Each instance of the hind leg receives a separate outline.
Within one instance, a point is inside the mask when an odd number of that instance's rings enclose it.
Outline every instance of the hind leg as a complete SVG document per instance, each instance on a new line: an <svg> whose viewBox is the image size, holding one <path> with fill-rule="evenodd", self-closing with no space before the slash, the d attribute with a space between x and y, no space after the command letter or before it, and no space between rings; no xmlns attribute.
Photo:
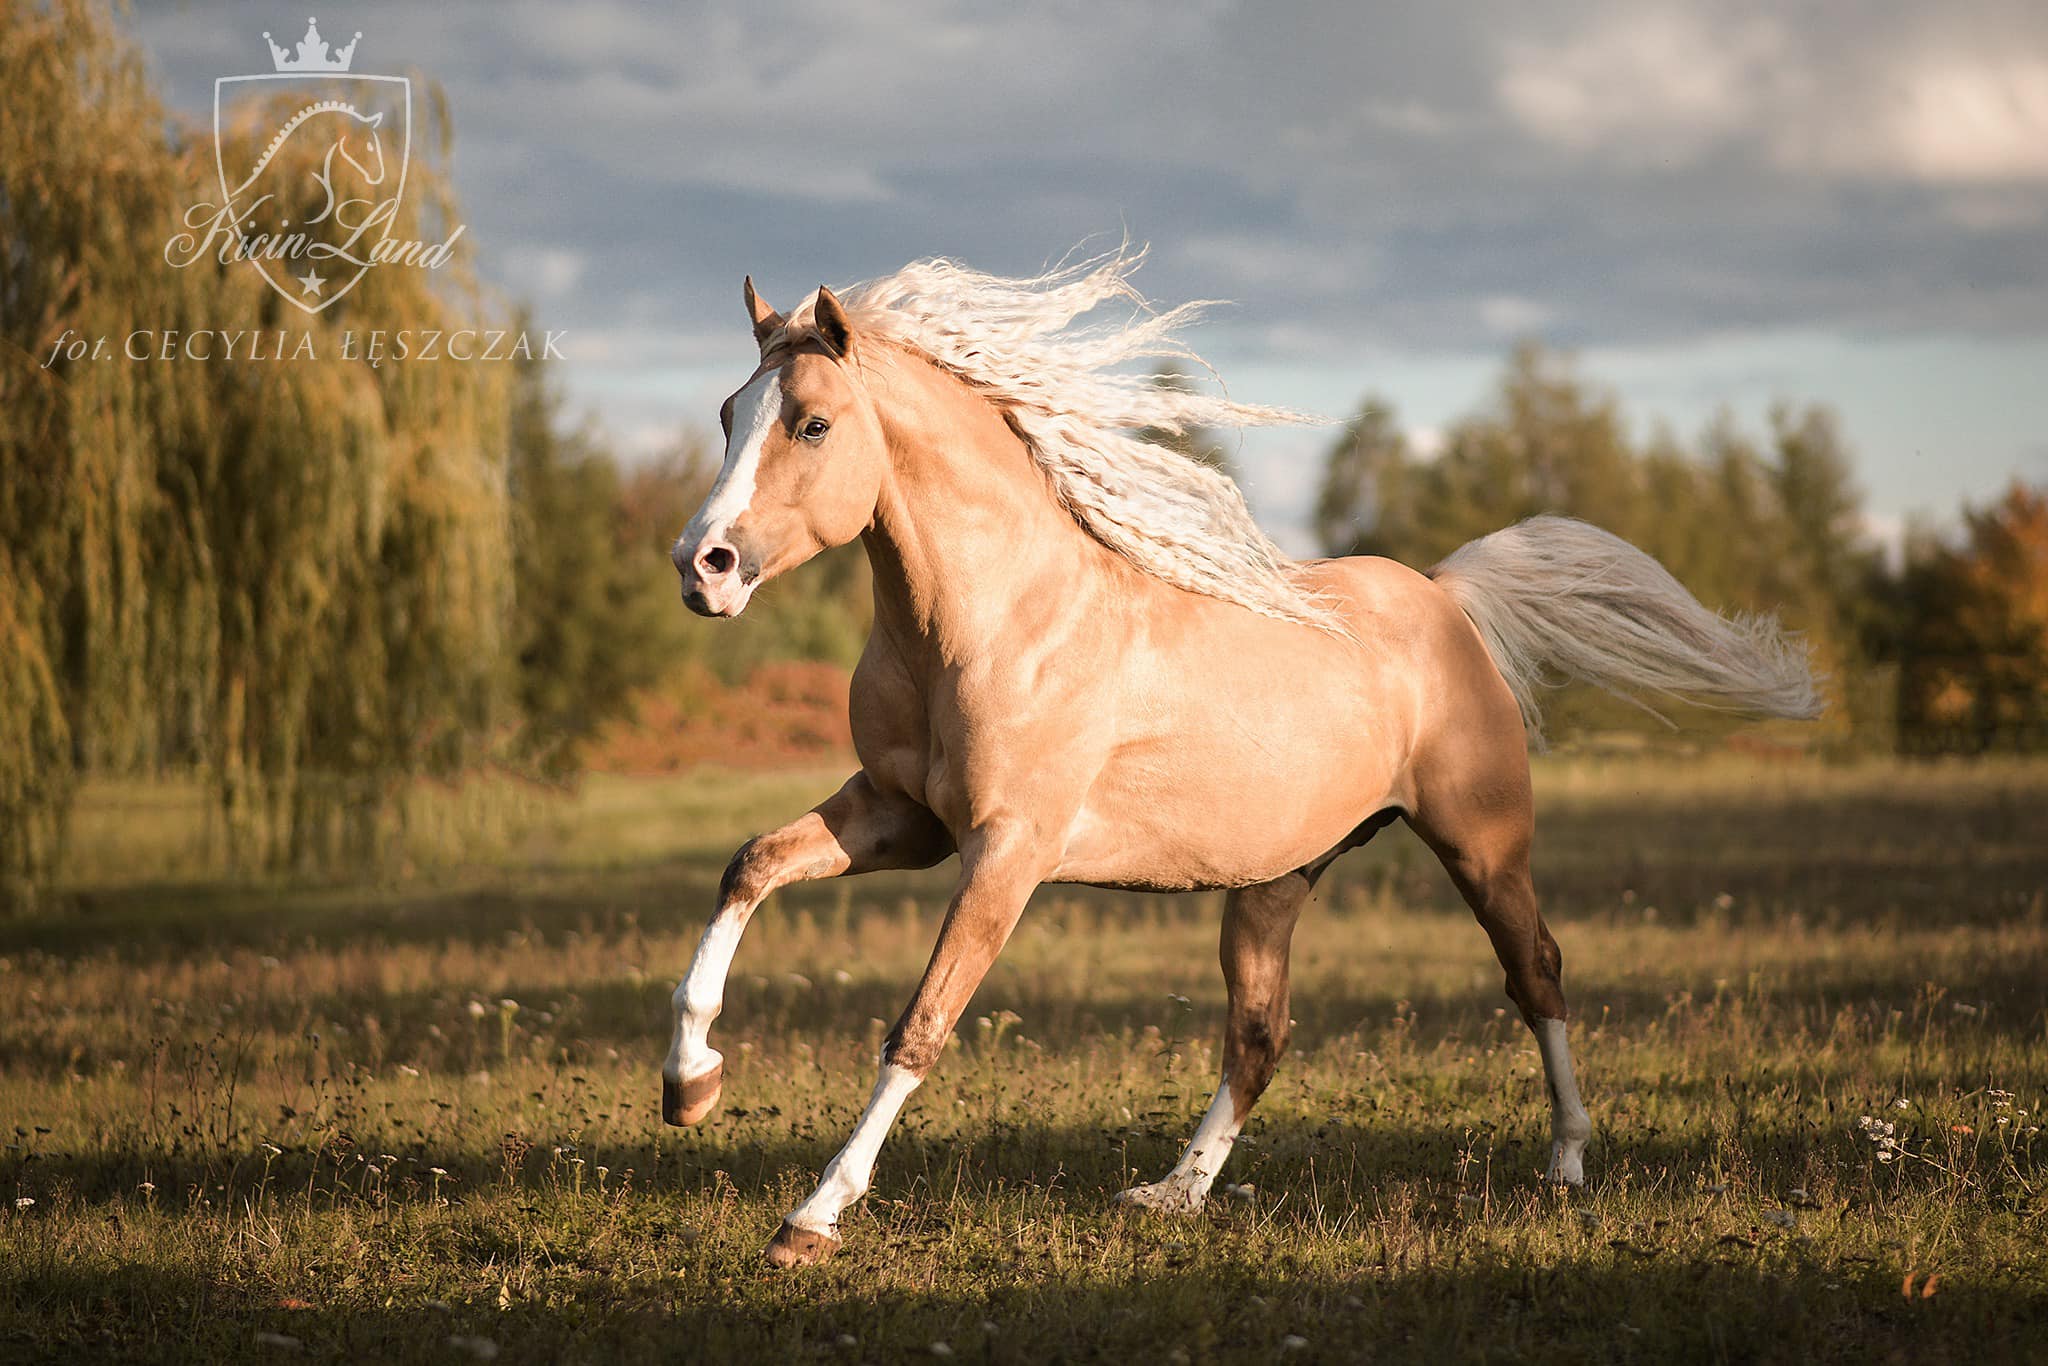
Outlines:
<svg viewBox="0 0 2048 1366"><path fill-rule="evenodd" d="M1193 1212L1201 1208L1250 1111L1271 1080L1291 1035L1289 964L1291 937L1306 899L1325 870L1343 853L1363 845L1397 817L1391 808L1374 814L1338 846L1306 867L1269 882L1231 891L1227 901L1218 952L1229 998L1221 1085L1178 1164L1164 1179L1120 1192L1118 1202L1164 1211Z"/></svg>
<svg viewBox="0 0 2048 1366"><path fill-rule="evenodd" d="M1532 824L1525 769L1521 783L1477 788L1484 796L1431 804L1411 819L1419 834L1439 856L1489 937L1506 975L1506 990L1535 1037L1546 1074L1554 1140L1547 1178L1554 1184L1583 1185L1583 1154L1592 1126L1579 1094L1566 1037L1567 1007L1561 984L1561 953L1541 917L1529 869Z"/></svg>
<svg viewBox="0 0 2048 1366"><path fill-rule="evenodd" d="M1166 1212L1199 1211L1254 1104L1269 1083L1290 1036L1288 961L1291 936L1319 868L1300 870L1270 882L1232 891L1227 900L1219 952L1229 998L1221 1085L1177 1165L1163 1179L1120 1192L1118 1202Z"/></svg>

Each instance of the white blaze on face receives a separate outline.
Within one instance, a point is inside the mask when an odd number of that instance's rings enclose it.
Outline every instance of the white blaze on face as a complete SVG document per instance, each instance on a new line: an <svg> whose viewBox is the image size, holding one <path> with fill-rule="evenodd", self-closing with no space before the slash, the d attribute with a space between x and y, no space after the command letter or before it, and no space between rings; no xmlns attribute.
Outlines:
<svg viewBox="0 0 2048 1366"><path fill-rule="evenodd" d="M677 546L689 555L708 537L724 537L749 506L754 495L762 448L780 417L782 401L781 371L771 369L752 380L734 400L732 425L724 463L712 491L685 530Z"/></svg>

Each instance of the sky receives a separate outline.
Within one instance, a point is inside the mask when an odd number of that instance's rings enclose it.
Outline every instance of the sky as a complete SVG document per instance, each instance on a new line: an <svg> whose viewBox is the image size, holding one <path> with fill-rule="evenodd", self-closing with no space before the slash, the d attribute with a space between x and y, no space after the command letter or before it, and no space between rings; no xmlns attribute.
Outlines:
<svg viewBox="0 0 2048 1366"><path fill-rule="evenodd" d="M1529 337L1572 350L1646 432L1658 422L1689 438L1723 407L1758 432L1774 399L1827 402L1842 415L1877 533L1989 499L2013 476L2048 481L2048 7L2039 0L1926 3L1358 3L938 3L934 0L755 0L738 7L667 3L369 3L305 10L239 0L137 0L128 18L172 108L210 120L214 77L268 69L263 31L289 42L310 12L336 43L362 31L353 69L438 81L455 125L452 171L482 267L568 336L559 373L570 402L630 454L659 450L686 428L715 430L717 406L754 364L738 283L747 272L776 304L942 254L1000 274L1032 273L1085 240L1150 244L1140 283L1156 300L1227 299L1193 340L1239 398L1344 416L1369 392L1388 398L1425 451L1452 420L1484 404L1513 342ZM1260 517L1290 549L1310 550L1305 524L1327 431L1247 432L1236 457Z"/></svg>

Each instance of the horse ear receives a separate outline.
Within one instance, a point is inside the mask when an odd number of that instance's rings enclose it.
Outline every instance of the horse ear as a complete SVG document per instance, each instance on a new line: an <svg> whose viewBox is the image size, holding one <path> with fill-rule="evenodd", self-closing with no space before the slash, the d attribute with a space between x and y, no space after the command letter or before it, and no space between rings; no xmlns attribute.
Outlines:
<svg viewBox="0 0 2048 1366"><path fill-rule="evenodd" d="M850 353L853 337L852 324L843 306L829 288L821 284L818 290L814 311L815 322L818 334L830 349L842 357Z"/></svg>
<svg viewBox="0 0 2048 1366"><path fill-rule="evenodd" d="M759 297L749 274L744 280L743 293L757 345L765 348L770 337L782 329L785 321L783 317Z"/></svg>

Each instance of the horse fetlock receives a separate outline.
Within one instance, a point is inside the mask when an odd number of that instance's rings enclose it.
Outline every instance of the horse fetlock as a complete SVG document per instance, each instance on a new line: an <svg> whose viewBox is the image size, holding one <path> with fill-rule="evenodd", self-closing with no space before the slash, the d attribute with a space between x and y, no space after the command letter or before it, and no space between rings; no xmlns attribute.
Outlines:
<svg viewBox="0 0 2048 1366"><path fill-rule="evenodd" d="M1546 1179L1552 1185L1559 1186L1582 1187L1585 1181L1583 1165L1584 1138L1574 1139L1559 1138L1554 1140L1551 1159Z"/></svg>
<svg viewBox="0 0 2048 1366"><path fill-rule="evenodd" d="M1584 1184L1583 1154L1592 1133L1592 1122L1582 1107L1559 1107L1553 1114L1553 1145L1547 1180L1554 1185L1580 1186Z"/></svg>

